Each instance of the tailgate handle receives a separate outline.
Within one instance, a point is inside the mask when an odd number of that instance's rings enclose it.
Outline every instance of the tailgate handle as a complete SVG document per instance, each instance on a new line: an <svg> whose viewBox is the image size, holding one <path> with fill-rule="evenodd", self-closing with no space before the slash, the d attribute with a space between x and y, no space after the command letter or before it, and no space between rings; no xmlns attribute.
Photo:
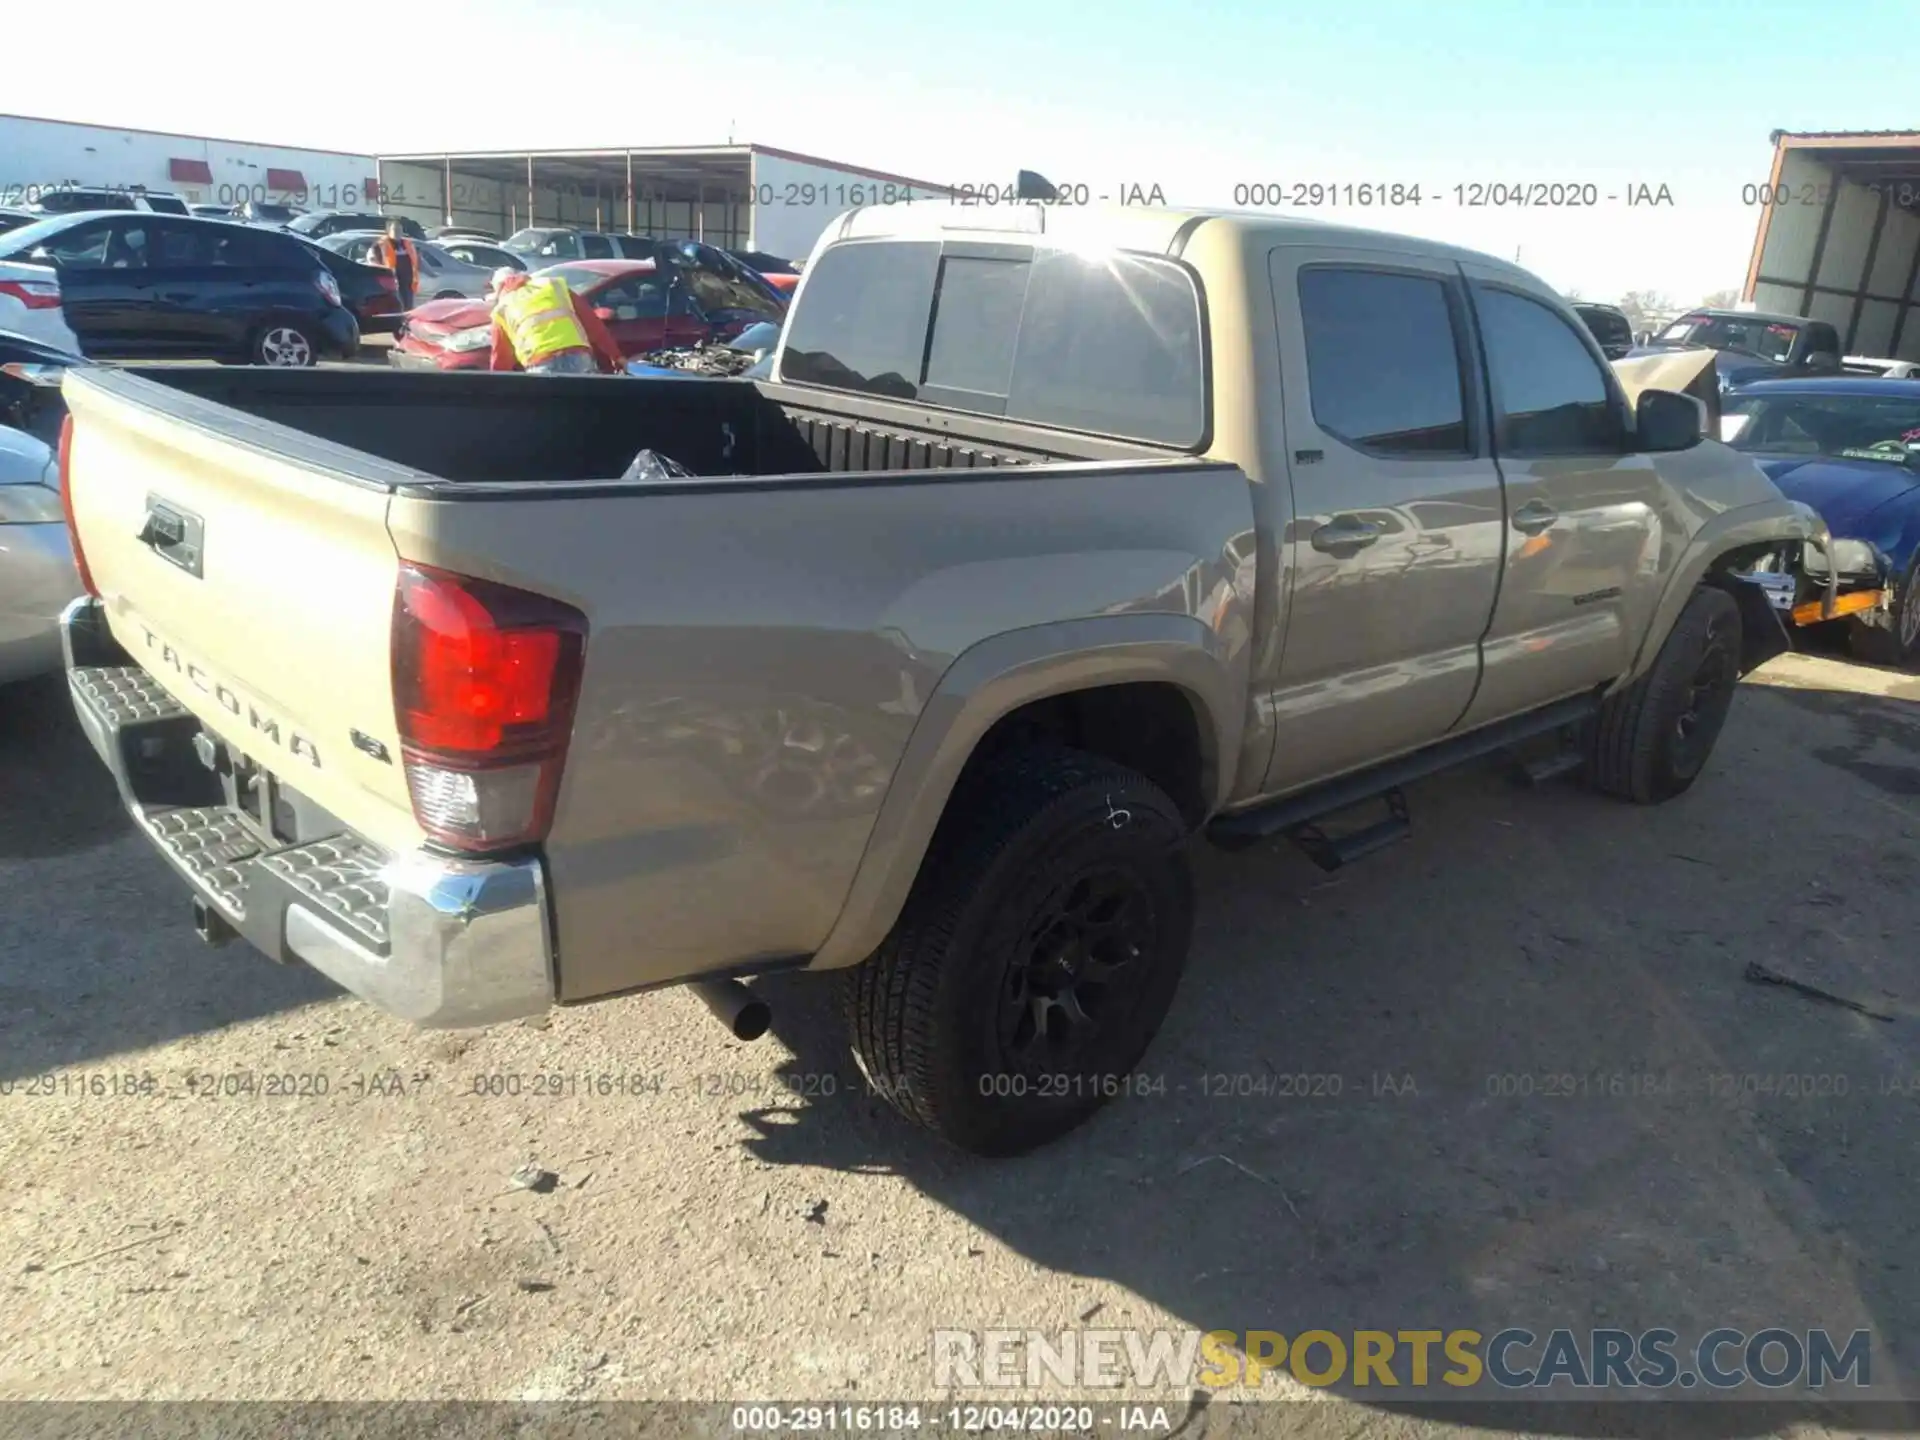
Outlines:
<svg viewBox="0 0 1920 1440"><path fill-rule="evenodd" d="M144 522L137 538L139 543L149 547L159 557L197 577L202 576L204 526L201 517L149 494Z"/></svg>
<svg viewBox="0 0 1920 1440"><path fill-rule="evenodd" d="M148 512L143 529L138 537L141 543L150 545L171 546L179 543L186 535L186 528L183 518L163 509L155 509Z"/></svg>

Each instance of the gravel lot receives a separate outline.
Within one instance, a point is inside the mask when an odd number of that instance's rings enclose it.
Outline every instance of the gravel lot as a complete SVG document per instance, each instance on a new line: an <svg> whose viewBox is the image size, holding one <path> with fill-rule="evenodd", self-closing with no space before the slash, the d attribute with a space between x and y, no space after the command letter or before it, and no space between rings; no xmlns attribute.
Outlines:
<svg viewBox="0 0 1920 1440"><path fill-rule="evenodd" d="M863 1095L839 1036L835 987L797 976L767 983L776 1031L755 1046L733 1043L691 997L664 992L472 1034L419 1033L344 998L324 978L195 939L183 890L132 831L52 683L0 693L0 1082L0 1398L897 1398L932 1394L927 1333L937 1327L1458 1328L1872 1328L1878 1383L1920 1367L1920 991L1911 939L1920 928L1920 681L1818 658L1787 657L1745 685L1707 778L1686 798L1653 812L1602 801L1566 784L1526 791L1494 765L1416 786L1414 840L1332 878L1283 845L1201 859L1202 925L1176 1010L1145 1065L1166 1093L1119 1102L1065 1144L1024 1161L990 1165L942 1150ZM1375 1392L1293 1392L1282 1434L1410 1433L1485 1418L1442 1400L1384 1412ZM1670 1073L1677 1085L1653 1095L1546 1098L1532 1076ZM1207 1076L1340 1076L1337 1097L1233 1097ZM1742 977L1750 960L1891 1015L1885 1022ZM549 1074L634 1077L635 1094L532 1093ZM1815 1097L1740 1092L1747 1075L1828 1077ZM152 1075L157 1094L90 1094L91 1076ZM530 1160L560 1177L548 1193L512 1188L507 1177ZM238 1093L243 1076L290 1075L307 1094ZM1183 1434L1228 1432L1218 1405ZM1576 1432L1571 1408L1531 1423ZM1720 1434L1765 1428L1727 1413Z"/></svg>

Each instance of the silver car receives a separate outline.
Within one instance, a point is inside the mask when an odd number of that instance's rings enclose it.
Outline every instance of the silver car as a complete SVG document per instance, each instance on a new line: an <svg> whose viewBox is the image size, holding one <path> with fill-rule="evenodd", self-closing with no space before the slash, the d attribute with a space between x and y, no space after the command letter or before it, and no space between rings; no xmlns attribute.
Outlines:
<svg viewBox="0 0 1920 1440"><path fill-rule="evenodd" d="M58 670L62 664L58 619L63 608L81 592L62 510L59 468L55 451L42 441L19 430L0 425L0 685Z"/></svg>
<svg viewBox="0 0 1920 1440"><path fill-rule="evenodd" d="M436 243L415 240L414 247L420 258L420 274L415 283L415 297L420 302L456 298L484 299L489 293L492 270L457 258ZM380 232L348 231L322 237L316 243L360 264L372 264L370 257L375 245L384 237Z"/></svg>
<svg viewBox="0 0 1920 1440"><path fill-rule="evenodd" d="M447 237L435 243L458 261L479 266L492 273L502 267L524 272L529 268L523 257L506 250L496 243L467 238Z"/></svg>

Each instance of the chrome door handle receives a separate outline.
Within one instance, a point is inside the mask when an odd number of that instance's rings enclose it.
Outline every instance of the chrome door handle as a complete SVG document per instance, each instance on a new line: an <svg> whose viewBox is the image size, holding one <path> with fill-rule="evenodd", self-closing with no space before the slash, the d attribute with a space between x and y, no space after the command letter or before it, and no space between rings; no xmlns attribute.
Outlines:
<svg viewBox="0 0 1920 1440"><path fill-rule="evenodd" d="M1554 508L1543 501L1536 499L1528 502L1512 513L1511 519L1513 526L1528 535L1537 534L1551 527L1560 517Z"/></svg>
<svg viewBox="0 0 1920 1440"><path fill-rule="evenodd" d="M1350 516L1337 516L1333 521L1314 530L1310 536L1310 544L1317 550L1344 558L1373 543L1381 536L1382 528L1379 524Z"/></svg>

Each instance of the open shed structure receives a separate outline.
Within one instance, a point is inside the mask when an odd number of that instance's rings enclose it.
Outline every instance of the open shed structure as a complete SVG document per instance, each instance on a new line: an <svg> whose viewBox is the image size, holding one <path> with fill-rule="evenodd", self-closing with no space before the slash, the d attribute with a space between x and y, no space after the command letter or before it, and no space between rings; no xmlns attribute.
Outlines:
<svg viewBox="0 0 1920 1440"><path fill-rule="evenodd" d="M1920 359L1920 131L1775 133L1773 163L1767 184L1749 186L1742 198L1758 206L1759 219L1743 294L1758 310L1803 315L1833 323L1848 355Z"/></svg>
<svg viewBox="0 0 1920 1440"><path fill-rule="evenodd" d="M468 223L505 235L527 226L561 226L691 240L791 257L804 257L832 217L854 206L936 200L951 194L949 187L760 145L424 154L379 157L378 172L384 211L409 215L428 225Z"/></svg>

